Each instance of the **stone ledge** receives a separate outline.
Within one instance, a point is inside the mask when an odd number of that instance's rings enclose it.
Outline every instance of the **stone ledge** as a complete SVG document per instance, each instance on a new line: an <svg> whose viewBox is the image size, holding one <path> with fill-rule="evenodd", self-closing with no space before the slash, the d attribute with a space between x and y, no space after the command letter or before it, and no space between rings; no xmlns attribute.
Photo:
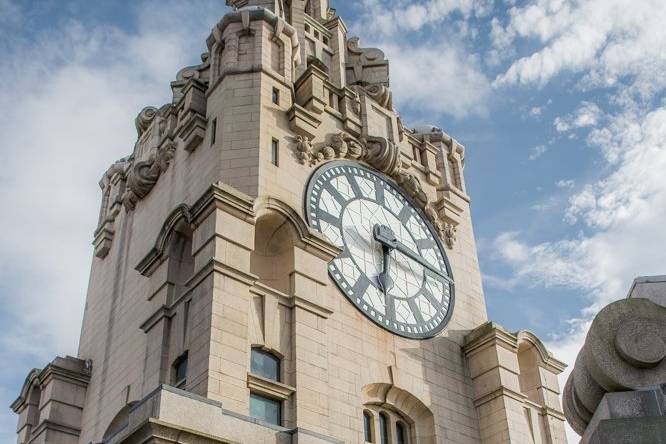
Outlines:
<svg viewBox="0 0 666 444"><path fill-rule="evenodd" d="M294 387L275 381L268 379L252 373L247 373L247 387L254 393L256 393L280 400L287 400L296 390Z"/></svg>

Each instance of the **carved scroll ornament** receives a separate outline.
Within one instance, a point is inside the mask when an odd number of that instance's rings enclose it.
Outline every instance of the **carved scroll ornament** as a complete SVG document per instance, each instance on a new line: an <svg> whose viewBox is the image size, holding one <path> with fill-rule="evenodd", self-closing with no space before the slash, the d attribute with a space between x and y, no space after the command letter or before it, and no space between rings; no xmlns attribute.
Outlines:
<svg viewBox="0 0 666 444"><path fill-rule="evenodd" d="M400 152L398 146L385 138L370 136L366 138L357 139L346 133L342 132L331 135L329 144L315 148L309 138L300 135L296 137L295 154L300 163L312 166L320 162L337 159L347 159L364 161L379 171L391 177L420 205L443 239L448 247L452 248L456 239L456 228L449 224L444 224L440 218L433 202L429 199L417 177L400 166Z"/></svg>
<svg viewBox="0 0 666 444"><path fill-rule="evenodd" d="M135 209L137 202L147 196L157 182L161 174L167 170L174 155L176 146L172 141L168 141L159 147L156 152L152 153L147 160L134 163L129 171L127 179L127 188L123 199L123 203L127 211L131 211Z"/></svg>

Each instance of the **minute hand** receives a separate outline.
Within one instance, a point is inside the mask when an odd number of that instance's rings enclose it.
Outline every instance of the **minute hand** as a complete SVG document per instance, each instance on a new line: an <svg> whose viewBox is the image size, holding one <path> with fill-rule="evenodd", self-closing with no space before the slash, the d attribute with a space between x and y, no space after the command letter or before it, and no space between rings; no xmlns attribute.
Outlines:
<svg viewBox="0 0 666 444"><path fill-rule="evenodd" d="M453 283L453 281L439 270L435 268L423 258L415 253L410 249L402 243L396 239L389 242L378 236L377 240L381 243L393 248L421 265L444 279L450 283Z"/></svg>

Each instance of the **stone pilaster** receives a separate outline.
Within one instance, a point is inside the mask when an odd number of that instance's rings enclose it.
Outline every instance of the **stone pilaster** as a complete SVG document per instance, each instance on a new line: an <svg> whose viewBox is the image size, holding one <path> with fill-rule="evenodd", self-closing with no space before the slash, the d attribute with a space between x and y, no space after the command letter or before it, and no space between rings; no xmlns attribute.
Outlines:
<svg viewBox="0 0 666 444"><path fill-rule="evenodd" d="M559 388L557 382L557 375L566 368L563 363L554 359L539 340L531 333L523 331L513 334L508 332L495 323L489 322L482 325L465 337L464 353L467 358L474 389L474 401L479 417L482 444L520 443L537 444L566 443L563 425L563 416L558 403Z"/></svg>

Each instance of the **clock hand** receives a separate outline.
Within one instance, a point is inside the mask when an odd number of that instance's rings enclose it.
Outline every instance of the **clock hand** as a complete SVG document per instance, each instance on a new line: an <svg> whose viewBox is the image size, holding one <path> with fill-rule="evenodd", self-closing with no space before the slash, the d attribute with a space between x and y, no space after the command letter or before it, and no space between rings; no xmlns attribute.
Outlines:
<svg viewBox="0 0 666 444"><path fill-rule="evenodd" d="M389 275L390 269L390 262L391 258L390 253L391 249L386 245L382 244L383 260L383 268L382 272L378 276L378 281L380 285L385 296L386 296L388 292L393 286L393 282Z"/></svg>
<svg viewBox="0 0 666 444"><path fill-rule="evenodd" d="M389 227L377 224L373 227L373 233L376 240L384 246L398 251L444 279L450 283L453 283L453 280L434 267L423 258L415 253L396 238L393 232Z"/></svg>

